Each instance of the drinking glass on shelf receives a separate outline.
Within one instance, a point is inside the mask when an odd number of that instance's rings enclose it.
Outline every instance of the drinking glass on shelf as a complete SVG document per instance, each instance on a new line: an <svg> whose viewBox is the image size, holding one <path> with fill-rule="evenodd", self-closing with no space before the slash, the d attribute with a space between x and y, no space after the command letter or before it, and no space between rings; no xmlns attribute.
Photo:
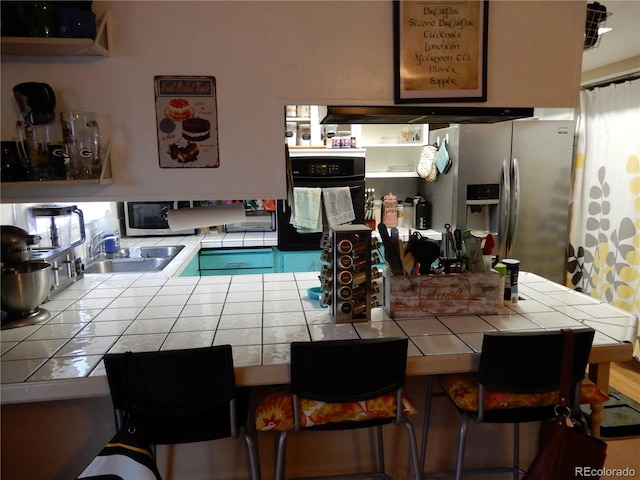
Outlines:
<svg viewBox="0 0 640 480"><path fill-rule="evenodd" d="M61 112L60 117L62 128L63 139L71 159L71 164L72 168L71 177L83 179L98 178L100 174L102 160L100 157L101 137L96 114L92 112Z"/></svg>
<svg viewBox="0 0 640 480"><path fill-rule="evenodd" d="M26 121L19 120L16 124L17 149L23 165L30 173L30 180L49 180L52 174L49 156L49 145L60 142L61 140L59 125L54 122L43 124L34 125Z"/></svg>

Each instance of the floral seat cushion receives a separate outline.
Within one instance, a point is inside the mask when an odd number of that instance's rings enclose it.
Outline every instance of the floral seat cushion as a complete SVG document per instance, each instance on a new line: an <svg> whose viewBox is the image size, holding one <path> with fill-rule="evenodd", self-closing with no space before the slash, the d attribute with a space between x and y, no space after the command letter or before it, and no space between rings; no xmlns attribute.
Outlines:
<svg viewBox="0 0 640 480"><path fill-rule="evenodd" d="M478 384L477 373L468 373L439 375L435 377L442 389L460 409L468 411L478 411ZM522 394L497 391L485 388L485 410L504 409L510 409L524 407L543 407L558 404L558 391L530 394ZM581 383L580 394L580 404L595 404L607 402L608 396L600 388L585 377Z"/></svg>
<svg viewBox="0 0 640 480"><path fill-rule="evenodd" d="M308 399L300 399L299 419L301 427L307 427L335 422L354 421L361 421L384 418L389 418L395 416L395 403L396 399L394 394L388 394L365 401L342 403L334 403L324 402ZM294 430L293 403L293 396L285 388L271 387L259 389L256 394L255 422L257 430L262 431L278 430ZM418 413L414 403L403 390L402 404L403 414L408 415Z"/></svg>

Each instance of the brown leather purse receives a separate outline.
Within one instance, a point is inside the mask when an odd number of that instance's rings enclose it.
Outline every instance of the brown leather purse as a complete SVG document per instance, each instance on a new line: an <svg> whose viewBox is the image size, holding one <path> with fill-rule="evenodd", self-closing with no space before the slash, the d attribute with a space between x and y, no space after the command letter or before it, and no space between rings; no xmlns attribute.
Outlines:
<svg viewBox="0 0 640 480"><path fill-rule="evenodd" d="M582 413L572 413L570 404L571 378L572 363L574 348L574 335L572 330L565 328L560 387L560 402L555 408L556 418L541 422L540 428L539 451L522 480L566 480L588 478L600 478L605 461L607 445L604 441L592 436Z"/></svg>

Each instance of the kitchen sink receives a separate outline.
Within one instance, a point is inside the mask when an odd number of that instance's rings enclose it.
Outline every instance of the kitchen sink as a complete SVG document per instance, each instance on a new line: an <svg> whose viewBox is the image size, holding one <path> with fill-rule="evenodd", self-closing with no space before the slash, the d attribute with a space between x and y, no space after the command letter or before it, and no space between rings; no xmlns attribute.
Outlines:
<svg viewBox="0 0 640 480"><path fill-rule="evenodd" d="M160 258L164 259L168 258L173 259L184 247L182 244L177 246L159 246L137 247L132 247L128 249L121 250L120 252L127 252L129 258Z"/></svg>
<svg viewBox="0 0 640 480"><path fill-rule="evenodd" d="M84 266L84 273L129 273L152 272L162 271L185 246L173 246L134 247L123 249L111 254L102 254Z"/></svg>

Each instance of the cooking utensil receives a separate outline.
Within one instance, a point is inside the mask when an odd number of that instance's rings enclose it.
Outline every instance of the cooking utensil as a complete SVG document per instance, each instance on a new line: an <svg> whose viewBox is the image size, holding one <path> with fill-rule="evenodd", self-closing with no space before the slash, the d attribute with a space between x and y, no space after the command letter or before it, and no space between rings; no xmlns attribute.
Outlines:
<svg viewBox="0 0 640 480"><path fill-rule="evenodd" d="M416 275L416 262L413 253L409 252L404 255L403 261L403 270L405 275Z"/></svg>
<svg viewBox="0 0 640 480"><path fill-rule="evenodd" d="M407 242L407 244L405 248L405 254L408 253L414 253L418 240L423 236L418 232L411 232L411 230L409 230L409 238Z"/></svg>
<svg viewBox="0 0 640 480"><path fill-rule="evenodd" d="M444 257L448 259L456 257L456 247L452 233L450 224L444 224L445 229L444 248Z"/></svg>
<svg viewBox="0 0 640 480"><path fill-rule="evenodd" d="M424 237L423 237L418 240L414 254L416 262L420 265L419 272L421 274L430 274L432 265L440 256L440 247L439 243Z"/></svg>
<svg viewBox="0 0 640 480"><path fill-rule="evenodd" d="M453 233L455 241L455 246L457 253L457 254L460 258L464 253L463 251L462 234L460 228L456 228Z"/></svg>
<svg viewBox="0 0 640 480"><path fill-rule="evenodd" d="M393 242L386 225L383 223L379 223L378 228L385 251L385 258L392 273L397 274L402 274L402 264L399 257L397 244Z"/></svg>
<svg viewBox="0 0 640 480"><path fill-rule="evenodd" d="M402 274L403 270L402 261L403 259L400 254L400 249L401 241L399 237L399 230L395 227L391 227L391 244L392 252L390 252L392 258L391 263L392 273L397 274Z"/></svg>
<svg viewBox="0 0 640 480"><path fill-rule="evenodd" d="M405 249L403 241L399 238L399 231L396 227L392 228L392 233L391 235L393 240L398 242L397 243L397 248L401 264L405 256Z"/></svg>

